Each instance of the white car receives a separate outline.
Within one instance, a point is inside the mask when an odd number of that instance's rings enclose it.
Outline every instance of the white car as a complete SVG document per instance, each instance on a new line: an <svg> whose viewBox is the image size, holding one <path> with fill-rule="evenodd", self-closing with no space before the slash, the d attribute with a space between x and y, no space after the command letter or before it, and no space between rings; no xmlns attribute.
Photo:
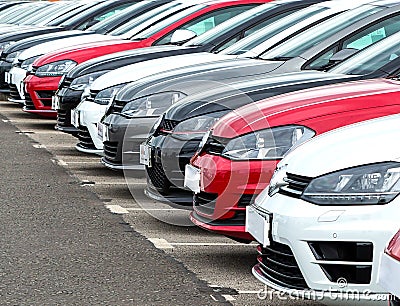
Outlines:
<svg viewBox="0 0 400 306"><path fill-rule="evenodd" d="M400 306L400 301L398 297L400 297L400 229L392 239L386 248L384 253L382 256L381 264L379 272L379 282L381 286L390 292L393 296L391 297L390 306Z"/></svg>
<svg viewBox="0 0 400 306"><path fill-rule="evenodd" d="M319 136L305 143L291 152L280 162L268 188L257 197L254 204L248 207L246 218L246 230L253 235L260 244L259 249L258 263L253 269L254 276L270 288L286 293L293 297L303 297L319 300L325 304L338 305L356 304L363 305L387 305L388 294L378 283L378 274L382 251L399 228L400 200L397 196L400 192L400 148L396 145L400 135L400 115L394 115L360 123L335 130Z"/></svg>
<svg viewBox="0 0 400 306"><path fill-rule="evenodd" d="M203 70L210 69L222 69L233 66L230 60L238 58L237 65L242 58L241 66L252 63L253 65L262 64L264 62L245 58L251 54L252 57L261 54L266 50L278 43L284 41L287 37L303 28L315 23L328 17L370 1L366 0L362 0L351 2L341 0L339 1L325 2L311 6L295 13L287 16L270 25L266 29L262 29L249 36L244 44L240 41L228 49L232 52L222 52L217 54L207 53L199 53L173 56L151 60L130 65L109 72L101 76L92 83L90 87L91 95L91 102L84 102L84 110L79 107L79 113L92 120L87 127L82 119L83 127L87 128L89 133L92 138L92 142L88 148L80 144L76 146L77 150L88 153L102 154L103 145L98 136L97 127L107 108L99 103L92 103L97 99L99 95L105 97L111 93L115 94L115 90L118 90L128 83L136 82L139 84L144 84L146 80L150 83L150 81L159 78L165 77L170 74L171 78L178 74L191 70L196 74L198 65ZM241 54L240 50L249 49L247 53ZM85 137L87 137L87 131L85 130ZM96 149L92 148L94 143ZM96 117L98 121L93 121ZM238 48L234 48L238 44Z"/></svg>

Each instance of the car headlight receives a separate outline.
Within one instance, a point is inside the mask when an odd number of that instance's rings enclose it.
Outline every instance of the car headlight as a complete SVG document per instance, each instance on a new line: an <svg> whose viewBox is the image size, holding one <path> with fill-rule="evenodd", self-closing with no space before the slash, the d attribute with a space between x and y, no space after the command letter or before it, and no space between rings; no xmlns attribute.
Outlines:
<svg viewBox="0 0 400 306"><path fill-rule="evenodd" d="M85 75L74 79L71 83L69 87L70 89L78 91L83 91L89 86L98 78L102 75L109 71L100 71L98 72L97 72Z"/></svg>
<svg viewBox="0 0 400 306"><path fill-rule="evenodd" d="M95 103L102 105L107 105L110 103L117 93L125 84L121 84L111 87L107 88L99 92L96 96L94 100Z"/></svg>
<svg viewBox="0 0 400 306"><path fill-rule="evenodd" d="M339 171L318 177L311 181L304 191L301 197L303 200L320 205L363 205L386 204L393 200L400 192L400 163L394 162L384 162L375 164L365 165Z"/></svg>
<svg viewBox="0 0 400 306"><path fill-rule="evenodd" d="M294 146L296 146L311 138L315 135L315 132L307 127L295 125L276 127L257 131L235 138L229 141L222 153L222 155L230 159L239 160L275 160L280 159Z"/></svg>
<svg viewBox="0 0 400 306"><path fill-rule="evenodd" d="M35 60L39 58L41 55L37 56L35 56L27 59L22 62L21 64L21 68L27 70L31 70L30 68Z"/></svg>
<svg viewBox="0 0 400 306"><path fill-rule="evenodd" d="M15 41L6 41L8 42L4 42L0 43L0 56L4 50L11 45L15 43Z"/></svg>
<svg viewBox="0 0 400 306"><path fill-rule="evenodd" d="M6 60L7 62L12 63L14 62L21 53L20 51L16 51L14 52L13 52L7 55Z"/></svg>
<svg viewBox="0 0 400 306"><path fill-rule="evenodd" d="M222 112L218 112L191 118L181 122L173 129L173 133L174 137L179 138L190 139L197 138L201 139L211 128L214 124L218 120L228 112L224 111Z"/></svg>
<svg viewBox="0 0 400 306"><path fill-rule="evenodd" d="M166 92L164 93L160 93L136 99L129 102L125 105L121 113L123 115L127 117L157 117L161 115L166 109L179 100L186 96L186 95L180 92Z"/></svg>
<svg viewBox="0 0 400 306"><path fill-rule="evenodd" d="M73 69L77 64L75 61L69 60L61 60L63 61L58 61L47 64L40 67L39 66L35 74L35 75L39 77L54 77L61 76Z"/></svg>

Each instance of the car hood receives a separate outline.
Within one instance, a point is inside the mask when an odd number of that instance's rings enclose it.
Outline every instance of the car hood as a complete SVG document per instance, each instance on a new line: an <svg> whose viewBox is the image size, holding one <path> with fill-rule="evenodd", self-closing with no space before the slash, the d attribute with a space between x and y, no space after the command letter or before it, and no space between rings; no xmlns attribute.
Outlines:
<svg viewBox="0 0 400 306"><path fill-rule="evenodd" d="M193 83L179 81L178 83L170 85L167 89L171 91L176 91L185 93L188 97L181 100L169 108L165 114L165 119L180 121L199 116L209 113L236 109L252 102L296 90L329 84L335 82L344 81L358 77L310 71L305 71L273 76L275 75L263 77L250 77L238 82L216 82L211 83L207 81ZM156 92L155 88L156 84L152 89Z"/></svg>
<svg viewBox="0 0 400 306"><path fill-rule="evenodd" d="M170 45L165 46L156 46L124 51L110 54L92 59L82 63L77 66L67 74L67 78L76 78L87 74L96 72L104 70L113 70L122 66L126 66L140 61L146 60L150 56L147 56L151 54L155 56L158 54L162 55L165 52L177 52L194 49L193 48L178 46Z"/></svg>
<svg viewBox="0 0 400 306"><path fill-rule="evenodd" d="M383 79L367 80L325 86L303 90L274 97L244 106L230 113L222 118L216 124L213 128L213 135L224 138L232 138L272 126L286 124L304 124L304 121L310 119L310 112L314 111L313 116L318 116L318 110L320 115L335 112L341 112L359 109L362 103L373 105L388 104L388 100L378 97L374 100L374 96L378 94L393 93L397 95L400 90L400 82ZM399 104L398 99L389 98L393 99L393 104ZM342 101L347 101L344 105Z"/></svg>
<svg viewBox="0 0 400 306"><path fill-rule="evenodd" d="M148 76L155 75L160 76L161 73L171 70L182 68L194 64L199 65L202 63L207 63L220 60L231 59L232 55L223 55L207 53L200 53L185 55L181 55L150 60L150 61L141 62L114 70L100 77L91 85L91 89L95 91L99 91L103 89L117 85L141 80Z"/></svg>
<svg viewBox="0 0 400 306"><path fill-rule="evenodd" d="M287 172L304 176L315 177L338 170L367 164L392 161L400 161L400 148L397 143L400 138L400 115L392 115L351 125L328 132L313 139L305 143L294 150L290 153L281 161L280 165L287 165Z"/></svg>
<svg viewBox="0 0 400 306"><path fill-rule="evenodd" d="M72 37L54 40L36 45L27 49L20 54L19 60L25 60L32 57L41 55L60 50L61 53L63 48L69 48L73 46L90 43L102 41L106 41L115 40L115 37L106 35L96 34L92 34L90 35L86 35L83 37L80 36L76 37Z"/></svg>
<svg viewBox="0 0 400 306"><path fill-rule="evenodd" d="M94 33L84 31L76 30L72 30L70 31L61 31L53 33L44 34L40 35L23 39L8 47L5 51L8 55L9 54L16 51L21 51L44 42L51 41L56 39L60 39L75 36L89 35Z"/></svg>

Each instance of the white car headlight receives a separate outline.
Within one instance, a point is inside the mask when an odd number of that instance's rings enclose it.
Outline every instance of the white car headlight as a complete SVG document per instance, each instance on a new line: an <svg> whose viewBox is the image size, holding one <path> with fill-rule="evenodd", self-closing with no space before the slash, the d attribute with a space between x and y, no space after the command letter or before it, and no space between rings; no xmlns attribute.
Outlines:
<svg viewBox="0 0 400 306"><path fill-rule="evenodd" d="M363 205L386 204L393 200L400 192L400 163L394 162L384 162L380 163L360 166L335 172L318 177L312 180L304 191L301 197L304 200L319 205Z"/></svg>
<svg viewBox="0 0 400 306"><path fill-rule="evenodd" d="M267 129L256 131L230 140L224 149L222 155L230 159L237 160L275 160L280 159L294 146L296 146L311 138L315 135L315 132L307 127L295 125L276 127Z"/></svg>
<svg viewBox="0 0 400 306"><path fill-rule="evenodd" d="M74 79L70 85L69 88L73 90L79 91L83 91L89 86L98 78L102 75L110 71L108 70L104 70L106 71L101 71L93 73L88 74Z"/></svg>
<svg viewBox="0 0 400 306"><path fill-rule="evenodd" d="M36 56L29 58L25 60L21 63L21 68L27 70L31 70L30 68L32 64L33 64L35 60L39 58L42 55L37 55L39 56Z"/></svg>
<svg viewBox="0 0 400 306"><path fill-rule="evenodd" d="M111 102L118 92L125 84L121 84L119 85L113 86L100 91L96 96L94 100L95 103L98 104L103 105L107 105Z"/></svg>
<svg viewBox="0 0 400 306"><path fill-rule="evenodd" d="M54 77L61 76L65 74L74 68L77 64L75 61L69 60L61 60L63 61L58 61L44 65L38 68L35 74L36 76L41 77Z"/></svg>
<svg viewBox="0 0 400 306"><path fill-rule="evenodd" d="M280 187L287 185L287 182L283 179L287 176L286 175L287 164L278 164L276 169L270 181L268 189L268 194L270 197L277 193L279 191Z"/></svg>
<svg viewBox="0 0 400 306"><path fill-rule="evenodd" d="M161 115L166 109L179 100L186 96L186 95L180 92L166 92L164 93L160 93L136 99L129 102L125 105L121 113L123 115L127 117L157 117Z"/></svg>
<svg viewBox="0 0 400 306"><path fill-rule="evenodd" d="M21 51L16 51L14 52L13 52L7 55L6 60L7 62L12 63L14 62L21 53Z"/></svg>

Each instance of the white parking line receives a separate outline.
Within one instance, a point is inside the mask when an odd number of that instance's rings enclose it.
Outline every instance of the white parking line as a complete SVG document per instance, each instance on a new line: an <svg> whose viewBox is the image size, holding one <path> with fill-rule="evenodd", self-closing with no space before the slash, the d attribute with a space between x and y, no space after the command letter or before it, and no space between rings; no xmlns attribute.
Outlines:
<svg viewBox="0 0 400 306"><path fill-rule="evenodd" d="M110 210L112 212L110 213L116 214L120 214L120 215L124 214L128 214L129 212L125 209L122 207L118 205L106 205L106 208Z"/></svg>
<svg viewBox="0 0 400 306"><path fill-rule="evenodd" d="M126 210L131 211L186 211L182 209L168 208L162 209L164 208L146 208L148 209L144 208L126 208Z"/></svg>
<svg viewBox="0 0 400 306"><path fill-rule="evenodd" d="M33 147L39 149L46 149L46 146L44 145L38 144L34 144Z"/></svg>
<svg viewBox="0 0 400 306"><path fill-rule="evenodd" d="M170 243L171 245L176 246L242 246L248 246L255 247L258 245L256 244L249 244L231 243L211 243L205 242L195 243L190 242L186 243Z"/></svg>
<svg viewBox="0 0 400 306"><path fill-rule="evenodd" d="M166 240L161 238L148 238L148 239L156 248L161 249L171 249L175 248Z"/></svg>

